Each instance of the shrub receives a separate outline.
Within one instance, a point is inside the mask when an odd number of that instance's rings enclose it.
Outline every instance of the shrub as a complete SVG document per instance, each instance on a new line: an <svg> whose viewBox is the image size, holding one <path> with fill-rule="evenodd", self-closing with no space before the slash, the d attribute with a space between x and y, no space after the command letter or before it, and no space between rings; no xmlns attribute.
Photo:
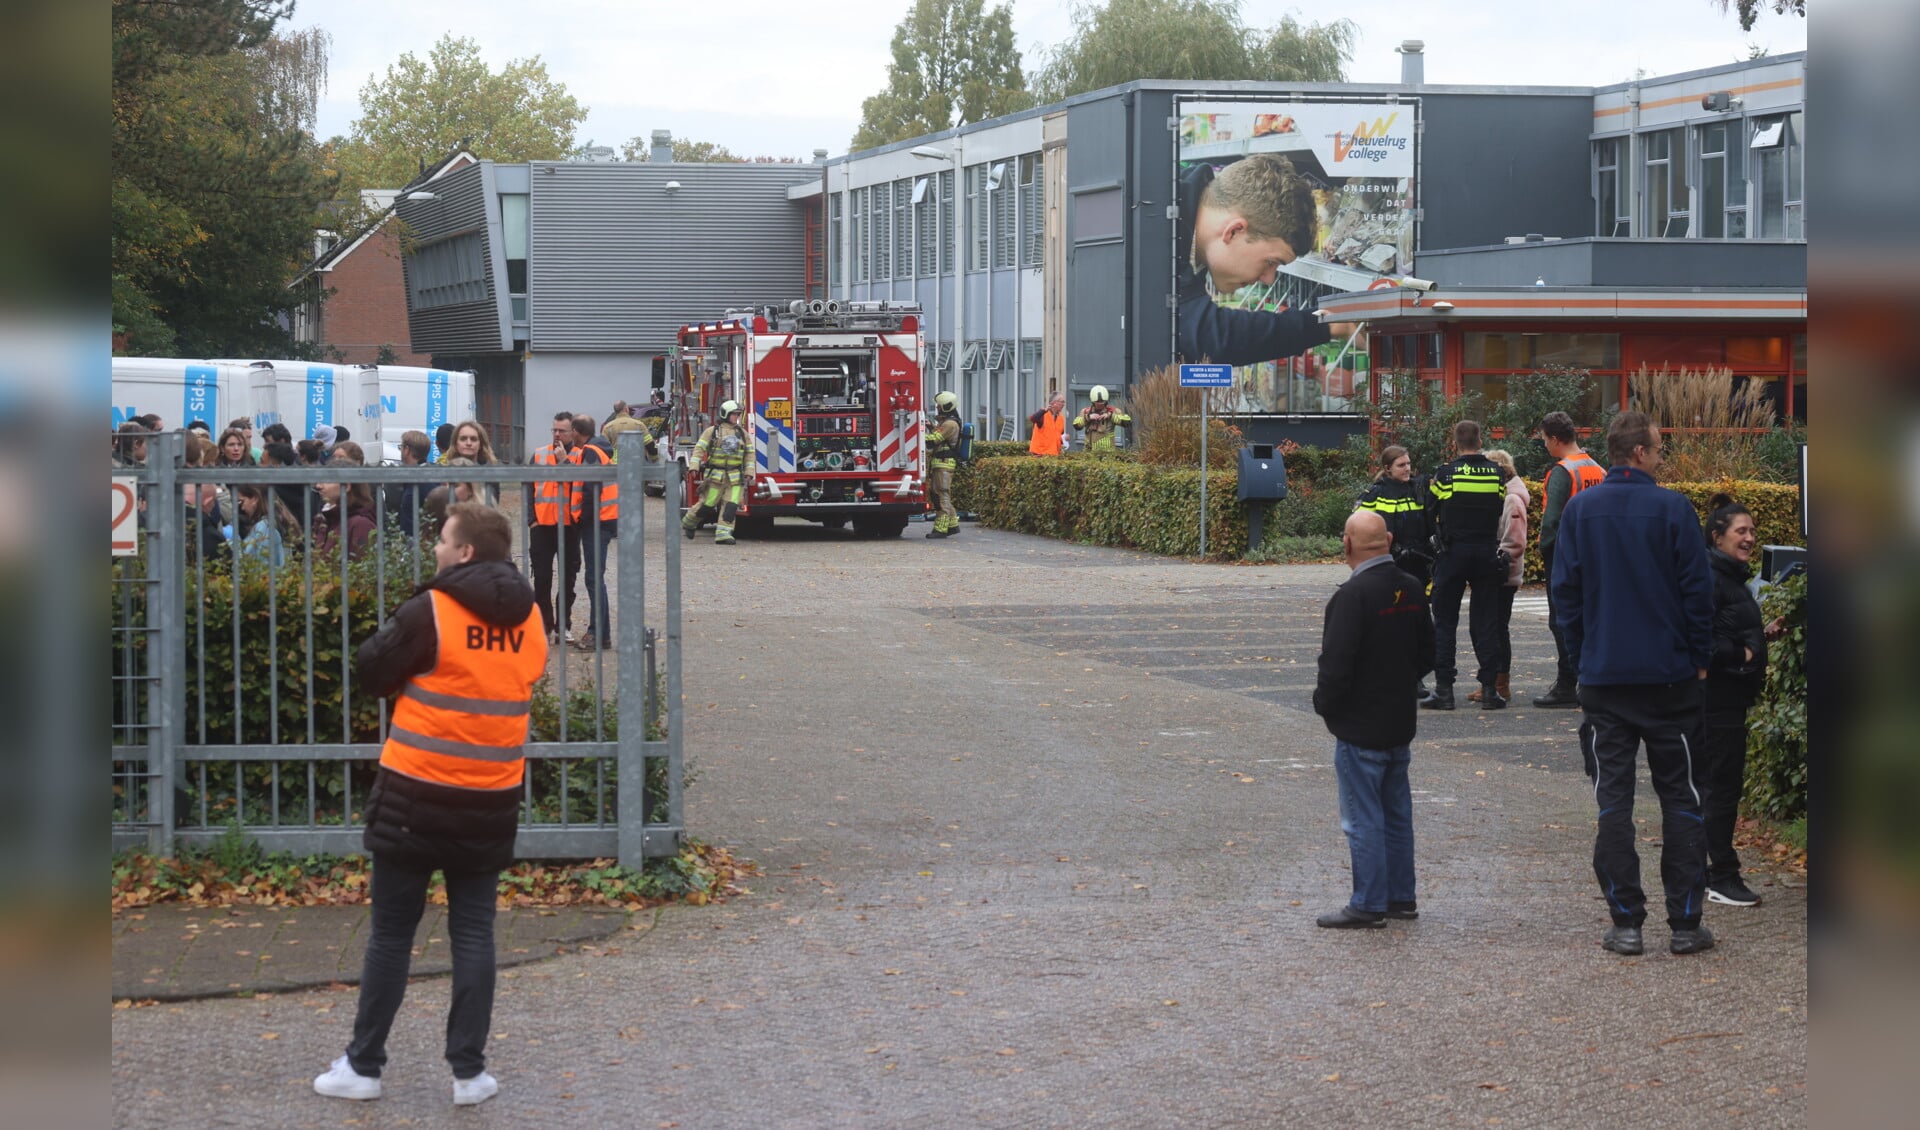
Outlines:
<svg viewBox="0 0 1920 1130"><path fill-rule="evenodd" d="M1710 366L1701 369L1651 370L1644 366L1630 381L1632 409L1646 412L1661 429L1665 452L1659 476L1664 483L1756 478L1761 473L1760 438L1775 428L1775 411L1756 380L1736 380L1730 368Z"/></svg>
<svg viewBox="0 0 1920 1130"><path fill-rule="evenodd" d="M1482 400L1478 393L1468 393L1452 401L1445 401L1436 382L1421 382L1414 373L1384 369L1380 374L1380 400L1369 407L1373 432L1381 446L1397 444L1407 448L1416 474L1425 474L1447 461L1453 424L1463 419L1481 419Z"/></svg>
<svg viewBox="0 0 1920 1130"><path fill-rule="evenodd" d="M1769 645L1765 687L1747 718L1749 733L1744 802L1749 813L1782 822L1803 818L1807 810L1807 773L1808 743L1806 655L1806 576L1802 574L1770 587L1763 596L1764 619L1783 618L1786 633Z"/></svg>
<svg viewBox="0 0 1920 1130"><path fill-rule="evenodd" d="M1169 366L1150 371L1130 387L1126 409L1133 420L1131 441L1142 462L1163 466L1199 467L1201 451L1200 420L1203 390L1180 387L1177 367ZM1207 434L1208 465L1216 469L1233 469L1242 439L1239 429L1228 420L1209 416Z"/></svg>
<svg viewBox="0 0 1920 1130"><path fill-rule="evenodd" d="M1487 440L1489 446L1502 446L1512 455L1519 473L1530 480L1541 478L1552 461L1542 442L1530 438L1542 419L1552 411L1568 412L1577 427L1595 429L1602 435L1613 413L1609 410L1595 414L1588 408L1586 394L1592 383L1591 373L1586 369L1556 366L1530 373L1514 375L1507 380L1507 399L1488 405L1485 423L1489 429L1502 433L1504 440Z"/></svg>
<svg viewBox="0 0 1920 1130"><path fill-rule="evenodd" d="M1772 429L1758 438L1755 448L1756 465L1754 478L1778 483L1797 484L1799 476L1799 445L1806 442L1806 432L1796 425L1790 424L1784 427Z"/></svg>

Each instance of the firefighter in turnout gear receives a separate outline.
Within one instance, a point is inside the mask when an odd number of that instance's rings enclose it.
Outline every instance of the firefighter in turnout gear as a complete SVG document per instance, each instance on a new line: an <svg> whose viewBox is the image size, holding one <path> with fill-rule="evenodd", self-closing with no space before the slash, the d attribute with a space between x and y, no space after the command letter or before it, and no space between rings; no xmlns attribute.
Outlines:
<svg viewBox="0 0 1920 1130"><path fill-rule="evenodd" d="M1482 690L1481 710L1505 708L1508 700L1495 689L1499 591L1505 584L1509 567L1498 545L1498 529L1506 501L1503 471L1481 452L1481 425L1474 420L1456 422L1452 435L1457 458L1435 471L1428 490L1434 503L1439 545L1432 587L1432 611L1435 624L1434 695L1419 705L1428 709L1454 710L1453 692L1459 613L1463 592L1471 590L1469 629Z"/></svg>
<svg viewBox="0 0 1920 1130"><path fill-rule="evenodd" d="M707 428L697 439L689 469L698 473L704 466L703 493L698 505L689 509L682 522L687 538L692 539L701 525L710 519L715 522L715 545L734 545L734 517L744 495L744 469L753 443L740 422L741 404L729 399L720 406L722 421Z"/></svg>
<svg viewBox="0 0 1920 1130"><path fill-rule="evenodd" d="M944 538L959 533L959 519L952 501L952 481L961 442L961 426L957 410L958 398L952 391L942 391L935 398L936 413L925 435L929 464L928 489L929 506L937 512L929 538Z"/></svg>
<svg viewBox="0 0 1920 1130"><path fill-rule="evenodd" d="M1115 449L1114 436L1117 427L1131 428L1131 417L1111 404L1106 386L1097 385L1090 389L1090 405L1073 419L1072 426L1085 432L1085 445L1087 450L1097 452L1111 452Z"/></svg>

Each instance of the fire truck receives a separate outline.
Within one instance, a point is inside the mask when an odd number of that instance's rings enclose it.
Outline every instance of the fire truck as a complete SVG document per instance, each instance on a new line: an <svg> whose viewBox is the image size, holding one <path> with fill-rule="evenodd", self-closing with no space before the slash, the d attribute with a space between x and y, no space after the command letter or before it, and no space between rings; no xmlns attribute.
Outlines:
<svg viewBox="0 0 1920 1130"><path fill-rule="evenodd" d="M926 511L926 477L921 396L921 309L916 305L879 301L845 303L818 299L730 309L718 321L687 325L679 331L669 449L684 467L701 432L718 419L720 405L731 398L743 406L742 425L754 441L735 530L743 534L765 533L778 516L798 517L871 536L898 537L912 515ZM697 503L701 476L688 474L688 504Z"/></svg>

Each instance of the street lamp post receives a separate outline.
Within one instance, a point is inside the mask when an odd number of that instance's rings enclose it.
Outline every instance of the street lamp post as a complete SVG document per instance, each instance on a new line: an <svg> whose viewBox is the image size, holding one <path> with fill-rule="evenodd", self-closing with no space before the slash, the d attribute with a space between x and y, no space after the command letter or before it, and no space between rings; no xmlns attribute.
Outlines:
<svg viewBox="0 0 1920 1130"><path fill-rule="evenodd" d="M954 392L958 395L963 387L961 379L965 334L966 256L968 252L966 240L966 208L964 177L964 136L955 135L949 150L929 144L915 147L909 152L916 158L947 162L955 172L954 195L955 290L954 301L955 321L952 336L953 344L949 377Z"/></svg>

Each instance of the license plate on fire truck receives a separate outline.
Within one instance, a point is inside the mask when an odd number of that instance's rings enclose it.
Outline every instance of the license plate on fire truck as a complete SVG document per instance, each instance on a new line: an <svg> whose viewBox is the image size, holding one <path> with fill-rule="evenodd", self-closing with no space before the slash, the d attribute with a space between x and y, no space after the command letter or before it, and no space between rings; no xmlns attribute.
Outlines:
<svg viewBox="0 0 1920 1130"><path fill-rule="evenodd" d="M774 398L768 400L764 416L768 420L788 421L792 420L792 409L791 400L786 398Z"/></svg>

